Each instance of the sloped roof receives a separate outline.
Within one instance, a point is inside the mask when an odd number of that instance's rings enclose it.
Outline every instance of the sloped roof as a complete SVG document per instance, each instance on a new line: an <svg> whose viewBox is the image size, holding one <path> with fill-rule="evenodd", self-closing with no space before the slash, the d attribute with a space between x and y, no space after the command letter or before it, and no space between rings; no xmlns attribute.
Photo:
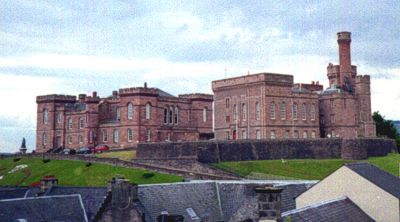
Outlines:
<svg viewBox="0 0 400 222"><path fill-rule="evenodd" d="M400 178L397 177L385 171L384 171L373 165L368 163L350 163L345 165L345 166L361 176L374 184L389 193L398 198L400 198Z"/></svg>
<svg viewBox="0 0 400 222"><path fill-rule="evenodd" d="M26 187L13 187L3 186L1 187L0 188L0 200L3 199L4 199L23 198L28 190L30 188Z"/></svg>
<svg viewBox="0 0 400 222"><path fill-rule="evenodd" d="M23 198L0 200L0 209L8 209L6 210L0 210L0 221L15 221L18 219L25 219L30 222L45 221L74 222L88 221L85 212L80 195L63 195L61 196L48 196L33 198Z"/></svg>
<svg viewBox="0 0 400 222"><path fill-rule="evenodd" d="M282 216L283 221L289 220L293 222L335 222L339 221L354 222L370 222L375 221L371 218L347 197L343 197L338 199L328 201L317 204L311 205L304 208L297 209L289 211L283 213Z"/></svg>

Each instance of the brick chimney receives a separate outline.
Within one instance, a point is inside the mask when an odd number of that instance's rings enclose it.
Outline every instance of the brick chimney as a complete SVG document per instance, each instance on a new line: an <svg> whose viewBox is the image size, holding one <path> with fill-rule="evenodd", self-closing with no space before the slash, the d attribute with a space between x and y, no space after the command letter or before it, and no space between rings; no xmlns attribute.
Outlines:
<svg viewBox="0 0 400 222"><path fill-rule="evenodd" d="M86 94L79 94L78 99L79 97L79 103L84 103L85 102Z"/></svg>
<svg viewBox="0 0 400 222"><path fill-rule="evenodd" d="M271 186L267 186L263 187L259 187L255 189L255 190L258 195L258 203L259 221L266 222L281 222L281 193L283 189Z"/></svg>
<svg viewBox="0 0 400 222"><path fill-rule="evenodd" d="M58 184L58 179L55 177L51 175L47 175L49 176L45 176L40 180L40 184L41 192L42 193L46 192L49 188Z"/></svg>
<svg viewBox="0 0 400 222"><path fill-rule="evenodd" d="M137 184L133 184L129 182L129 180L122 178L120 178L116 177L118 178L114 178L110 181L111 197L111 204L113 207L124 208L130 206L133 202L138 200L138 188Z"/></svg>

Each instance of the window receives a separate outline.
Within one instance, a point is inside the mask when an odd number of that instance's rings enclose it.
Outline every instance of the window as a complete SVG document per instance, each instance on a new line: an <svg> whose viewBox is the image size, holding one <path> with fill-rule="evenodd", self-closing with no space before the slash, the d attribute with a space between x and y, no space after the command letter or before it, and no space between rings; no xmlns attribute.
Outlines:
<svg viewBox="0 0 400 222"><path fill-rule="evenodd" d="M260 106L259 102L256 102L255 105L255 116L256 120L260 120Z"/></svg>
<svg viewBox="0 0 400 222"><path fill-rule="evenodd" d="M61 123L62 121L62 116L61 112L58 112L57 115L57 123Z"/></svg>
<svg viewBox="0 0 400 222"><path fill-rule="evenodd" d="M242 112L241 110L242 114L242 119L245 120L246 120L247 116L246 104L244 103L243 102L241 109L242 107Z"/></svg>
<svg viewBox="0 0 400 222"><path fill-rule="evenodd" d="M84 122L83 117L79 117L79 129L82 129L83 127Z"/></svg>
<svg viewBox="0 0 400 222"><path fill-rule="evenodd" d="M244 129L242 132L242 139L246 139L247 137L246 131Z"/></svg>
<svg viewBox="0 0 400 222"><path fill-rule="evenodd" d="M88 123L89 117L89 113L87 111L86 116L86 123Z"/></svg>
<svg viewBox="0 0 400 222"><path fill-rule="evenodd" d="M119 131L116 129L114 129L113 134L113 141L114 143L118 143L119 141Z"/></svg>
<svg viewBox="0 0 400 222"><path fill-rule="evenodd" d="M226 116L226 123L229 123L230 121L230 116Z"/></svg>
<svg viewBox="0 0 400 222"><path fill-rule="evenodd" d="M70 118L72 117L68 118L68 128L71 129L72 129L72 118Z"/></svg>
<svg viewBox="0 0 400 222"><path fill-rule="evenodd" d="M289 139L290 135L289 137L290 133L287 129L287 131L285 131L284 137L285 139Z"/></svg>
<svg viewBox="0 0 400 222"><path fill-rule="evenodd" d="M296 130L295 129L293 136L295 138L299 138L299 132Z"/></svg>
<svg viewBox="0 0 400 222"><path fill-rule="evenodd" d="M48 123L48 110L46 109L44 109L43 114L43 123L46 124Z"/></svg>
<svg viewBox="0 0 400 222"><path fill-rule="evenodd" d="M172 124L173 122L173 107L170 107L169 110L169 124Z"/></svg>
<svg viewBox="0 0 400 222"><path fill-rule="evenodd" d="M284 101L281 103L280 110L280 115L282 120L285 120L286 118L286 103Z"/></svg>
<svg viewBox="0 0 400 222"><path fill-rule="evenodd" d="M72 136L68 136L68 139L67 140L69 144L72 144Z"/></svg>
<svg viewBox="0 0 400 222"><path fill-rule="evenodd" d="M334 103L333 99L331 99L330 102L330 108L333 109Z"/></svg>
<svg viewBox="0 0 400 222"><path fill-rule="evenodd" d="M295 102L292 106L292 119L297 120L297 105Z"/></svg>
<svg viewBox="0 0 400 222"><path fill-rule="evenodd" d="M312 131L311 136L311 138L314 138L312 139L316 138L316 132L314 131Z"/></svg>
<svg viewBox="0 0 400 222"><path fill-rule="evenodd" d="M203 110L203 122L206 122L207 120L207 107L204 107Z"/></svg>
<svg viewBox="0 0 400 222"><path fill-rule="evenodd" d="M150 129L146 129L146 142L150 142L151 140L151 133Z"/></svg>
<svg viewBox="0 0 400 222"><path fill-rule="evenodd" d="M190 117L190 110L187 110L187 119L189 122L191 118Z"/></svg>
<svg viewBox="0 0 400 222"><path fill-rule="evenodd" d="M83 142L83 138L80 134L78 137L79 144L82 144Z"/></svg>
<svg viewBox="0 0 400 222"><path fill-rule="evenodd" d="M331 120L331 124L335 123L335 115L332 114L330 117L331 117L330 122Z"/></svg>
<svg viewBox="0 0 400 222"><path fill-rule="evenodd" d="M310 114L311 116L311 120L315 120L315 115L316 117L315 112L315 105L313 104L311 104Z"/></svg>
<svg viewBox="0 0 400 222"><path fill-rule="evenodd" d="M178 107L175 107L174 118L174 122L177 126L178 123L179 117L179 111Z"/></svg>
<svg viewBox="0 0 400 222"><path fill-rule="evenodd" d="M133 104L132 103L128 103L127 118L129 119L133 119Z"/></svg>
<svg viewBox="0 0 400 222"><path fill-rule="evenodd" d="M89 134L89 140L88 140L91 145L93 143L93 139L94 135L93 136L93 131L90 131Z"/></svg>
<svg viewBox="0 0 400 222"><path fill-rule="evenodd" d="M270 107L270 117L271 119L275 119L275 109L276 105L275 107L275 102L271 102Z"/></svg>
<svg viewBox="0 0 400 222"><path fill-rule="evenodd" d="M261 135L260 130L256 130L256 139L261 139Z"/></svg>
<svg viewBox="0 0 400 222"><path fill-rule="evenodd" d="M229 108L230 104L230 98L226 98L226 102L225 100L226 104L226 108Z"/></svg>
<svg viewBox="0 0 400 222"><path fill-rule="evenodd" d="M47 145L47 134L45 133L43 133L43 145Z"/></svg>
<svg viewBox="0 0 400 222"><path fill-rule="evenodd" d="M133 138L132 128L131 130L129 127L127 131L128 135L128 142L132 142Z"/></svg>
<svg viewBox="0 0 400 222"><path fill-rule="evenodd" d="M229 140L230 140L230 132L228 131L224 134L226 135L226 139Z"/></svg>
<svg viewBox="0 0 400 222"><path fill-rule="evenodd" d="M307 112L307 108L305 103L303 103L302 106L302 120L306 120L308 118L306 116Z"/></svg>
<svg viewBox="0 0 400 222"><path fill-rule="evenodd" d="M116 110L116 118L118 121L122 118L121 117L120 107L117 107Z"/></svg>
<svg viewBox="0 0 400 222"><path fill-rule="evenodd" d="M103 142L108 142L108 133L106 129L103 129L103 133L102 131L103 135Z"/></svg>
<svg viewBox="0 0 400 222"><path fill-rule="evenodd" d="M233 113L234 121L238 120L237 119L237 107L235 103L233 106Z"/></svg>
<svg viewBox="0 0 400 222"><path fill-rule="evenodd" d="M273 131L275 130L271 131L270 136L271 139L275 139L276 137L275 131Z"/></svg>
<svg viewBox="0 0 400 222"><path fill-rule="evenodd" d="M151 117L151 104L150 103L146 103L146 108L145 106L146 114L146 119L150 119Z"/></svg>
<svg viewBox="0 0 400 222"><path fill-rule="evenodd" d="M337 136L335 134L335 131L333 129L331 132L331 136L333 137Z"/></svg>
<svg viewBox="0 0 400 222"><path fill-rule="evenodd" d="M168 124L168 115L169 111L168 113L168 107L165 107L164 110L164 124Z"/></svg>
<svg viewBox="0 0 400 222"><path fill-rule="evenodd" d="M303 137L305 140L308 136L308 135L307 131L304 131L303 133Z"/></svg>

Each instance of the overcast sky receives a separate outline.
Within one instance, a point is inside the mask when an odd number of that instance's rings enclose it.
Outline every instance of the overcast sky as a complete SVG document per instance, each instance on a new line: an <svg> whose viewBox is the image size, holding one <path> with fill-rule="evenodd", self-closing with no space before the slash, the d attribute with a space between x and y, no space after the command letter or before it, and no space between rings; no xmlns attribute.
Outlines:
<svg viewBox="0 0 400 222"><path fill-rule="evenodd" d="M340 31L352 31L352 63L358 66L359 74L369 74L372 78L372 110L378 110L389 119L400 119L400 0L372 1L309 1L305 0L281 1L207 1L84 1L0 0L0 152L15 151L19 148L22 137L27 137L27 145L30 150L35 146L36 110L35 96L45 94L73 94L97 92L102 97L110 95L112 91L125 87L142 86L145 80L150 87L157 87L173 94L196 92L211 93L211 80L264 71L294 75L295 82L305 82L318 81L327 87L326 67L329 62L338 63L336 33Z"/></svg>

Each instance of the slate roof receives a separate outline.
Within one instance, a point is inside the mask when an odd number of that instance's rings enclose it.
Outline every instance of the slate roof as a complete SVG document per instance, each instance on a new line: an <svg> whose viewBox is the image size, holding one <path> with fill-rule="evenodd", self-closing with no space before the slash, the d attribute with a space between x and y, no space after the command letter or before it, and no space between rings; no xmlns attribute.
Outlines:
<svg viewBox="0 0 400 222"><path fill-rule="evenodd" d="M377 186L396 197L400 199L400 179L393 175L385 171L384 171L373 165L368 163L350 163L345 165L347 167L364 178L368 180Z"/></svg>
<svg viewBox="0 0 400 222"><path fill-rule="evenodd" d="M85 212L80 195L65 195L61 196L49 196L33 198L24 198L0 200L0 221L15 221L18 219L25 219L30 222L48 221L69 222L78 222L87 221Z"/></svg>
<svg viewBox="0 0 400 222"><path fill-rule="evenodd" d="M297 209L289 211L283 213L282 216L283 221L288 220L294 222L335 222L339 221L354 222L370 222L375 221L371 218L347 197L343 197L338 199L332 200L317 204L308 206L304 208Z"/></svg>
<svg viewBox="0 0 400 222"><path fill-rule="evenodd" d="M1 187L0 188L0 200L5 199L22 198L24 197L29 188L27 187L13 187L3 186Z"/></svg>
<svg viewBox="0 0 400 222"><path fill-rule="evenodd" d="M279 187L283 188L283 190L281 194L282 207L281 212L283 212L291 210L296 208L296 206L295 197L296 197L303 193L307 190L313 185L311 184L289 184L287 185L280 185L276 186Z"/></svg>

